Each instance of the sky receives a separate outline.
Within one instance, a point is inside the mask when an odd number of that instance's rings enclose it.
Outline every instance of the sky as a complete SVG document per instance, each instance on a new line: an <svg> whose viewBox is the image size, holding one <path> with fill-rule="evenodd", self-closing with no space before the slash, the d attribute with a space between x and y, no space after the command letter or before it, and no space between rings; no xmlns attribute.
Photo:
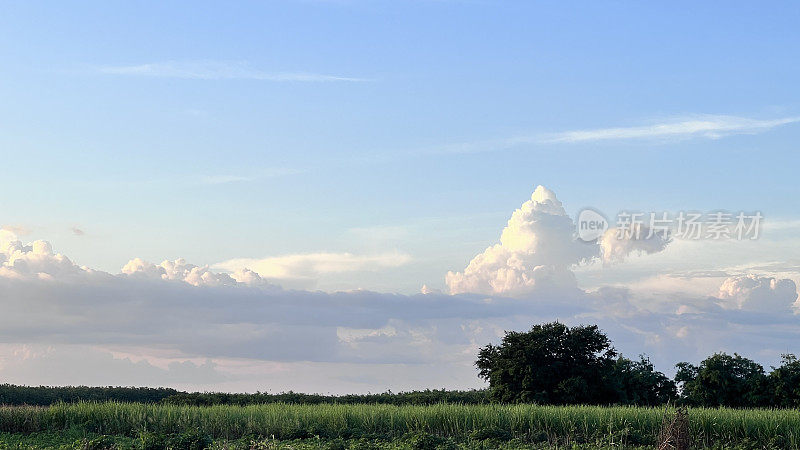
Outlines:
<svg viewBox="0 0 800 450"><path fill-rule="evenodd" d="M505 330L522 330L546 320L600 324L624 355L646 354L667 374L678 360L696 362L716 351L737 351L769 366L787 352L800 353L797 286L800 282L800 213L797 208L800 129L800 62L793 56L800 43L800 5L790 2L669 3L603 2L308 0L248 2L7 2L0 5L0 148L5 182L0 206L0 381L30 384L168 385L188 389L238 391L373 392L408 389L482 387L473 364L478 347L499 340ZM760 213L764 218L758 239L681 239L675 236L620 240L613 221L624 211ZM592 244L577 239L576 218L587 207L601 213L612 227Z"/></svg>

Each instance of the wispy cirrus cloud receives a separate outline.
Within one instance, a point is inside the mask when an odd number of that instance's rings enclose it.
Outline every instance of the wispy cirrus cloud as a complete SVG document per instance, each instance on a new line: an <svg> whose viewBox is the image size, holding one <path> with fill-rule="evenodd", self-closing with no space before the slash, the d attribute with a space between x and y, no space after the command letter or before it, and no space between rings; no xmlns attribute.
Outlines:
<svg viewBox="0 0 800 450"><path fill-rule="evenodd" d="M767 132L775 128L800 122L800 116L795 116L771 119L758 119L728 115L695 114L675 117L652 122L648 124L623 127L581 129L547 133L525 134L504 138L446 144L419 150L418 153L429 154L465 154L507 150L529 145L577 144L597 142L646 141L669 141L695 139L718 139L735 135L757 134Z"/></svg>
<svg viewBox="0 0 800 450"><path fill-rule="evenodd" d="M232 183L253 181L256 177L233 175L211 175L202 177L202 183L205 184L215 185Z"/></svg>
<svg viewBox="0 0 800 450"><path fill-rule="evenodd" d="M282 82L362 82L371 80L364 78L306 72L269 72L258 69L244 62L206 61L167 61L129 65L105 65L96 68L101 73L111 75L163 78L175 78L205 80L252 80Z"/></svg>
<svg viewBox="0 0 800 450"><path fill-rule="evenodd" d="M0 232L5 231L12 233L16 235L21 236L29 235L32 231L28 227L17 225L2 225L0 228Z"/></svg>
<svg viewBox="0 0 800 450"><path fill-rule="evenodd" d="M275 167L273 168L264 168L248 175L236 174L221 174L205 175L200 178L200 183L208 185L218 185L245 182L251 182L263 179L298 174L303 172L302 170L284 167Z"/></svg>
<svg viewBox="0 0 800 450"><path fill-rule="evenodd" d="M677 118L642 126L618 127L568 131L542 136L540 140L547 143L573 143L614 140L655 139L676 138L680 139L695 138L709 138L714 139L737 134L757 134L784 125L800 122L800 117L789 117L765 120L725 115L697 115Z"/></svg>
<svg viewBox="0 0 800 450"><path fill-rule="evenodd" d="M323 274L327 274L360 271L369 271L384 268L392 268L404 265L411 261L410 255L398 252L368 255L358 255L346 252L342 253L318 252L320 253L295 254L263 258L262 259L246 258L231 259L214 265L214 268L232 271L241 270L245 268L255 271L264 278L276 280L291 278L313 278Z"/></svg>

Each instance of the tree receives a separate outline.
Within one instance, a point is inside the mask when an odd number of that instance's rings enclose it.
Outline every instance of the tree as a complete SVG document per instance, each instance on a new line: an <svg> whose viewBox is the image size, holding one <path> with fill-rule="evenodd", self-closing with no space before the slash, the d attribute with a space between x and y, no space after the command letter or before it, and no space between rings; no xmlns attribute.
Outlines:
<svg viewBox="0 0 800 450"><path fill-rule="evenodd" d="M642 354L639 361L633 361L621 356L616 361L608 383L613 385L618 396L617 403L644 406L652 406L664 404L677 398L677 390L676 383L660 372L656 371L649 359Z"/></svg>
<svg viewBox="0 0 800 450"><path fill-rule="evenodd" d="M765 406L769 404L770 400L767 377L762 366L751 360L736 354L732 356L722 353L717 353L701 362L699 367L683 362L676 365L678 370L675 378L676 382L681 383L681 396L683 401L691 405L706 406L751 407Z"/></svg>
<svg viewBox="0 0 800 450"><path fill-rule="evenodd" d="M570 327L557 322L533 326L529 332L507 332L499 345L488 345L480 350L476 364L480 376L489 382L491 399L503 402L531 402L551 404L569 404L580 403L591 404L614 403L617 398L614 388L607 383L615 366L617 354L607 337L595 325Z"/></svg>
<svg viewBox="0 0 800 450"><path fill-rule="evenodd" d="M768 377L768 382L772 396L772 406L786 408L795 408L800 407L800 361L794 354L784 354L782 357L782 363L780 367L774 368Z"/></svg>

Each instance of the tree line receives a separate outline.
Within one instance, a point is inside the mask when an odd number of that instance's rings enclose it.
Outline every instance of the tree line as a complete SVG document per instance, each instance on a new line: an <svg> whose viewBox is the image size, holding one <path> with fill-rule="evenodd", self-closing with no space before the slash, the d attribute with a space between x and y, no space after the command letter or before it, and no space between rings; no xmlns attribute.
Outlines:
<svg viewBox="0 0 800 450"><path fill-rule="evenodd" d="M507 332L499 345L488 345L480 349L476 363L480 377L489 382L489 396L493 401L507 403L626 405L653 406L669 402L691 406L748 408L759 407L800 408L800 361L792 354L783 355L782 364L767 373L760 364L736 354L715 353L696 366L685 362L678 363L676 376L672 380L656 369L644 355L637 360L626 359L613 348L609 339L596 325L570 327L557 322L533 326L529 332Z"/></svg>
<svg viewBox="0 0 800 450"><path fill-rule="evenodd" d="M272 394L268 393L239 394L233 393L180 393L164 399L162 403L181 405L206 406L215 405L243 405L276 403L299 404L380 404L403 405L431 405L441 403L468 404L484 404L492 402L486 390L429 390L414 391L394 393L390 391L386 393L334 395L308 394L289 392Z"/></svg>
<svg viewBox="0 0 800 450"><path fill-rule="evenodd" d="M243 405L276 403L299 404L322 404L326 403L349 404L430 405L440 403L469 404L482 404L491 402L487 390L425 390L395 393L391 392L367 394L330 395L297 393L292 391L279 393L261 393L186 392L168 388L124 387L98 387L76 386L62 387L40 386L36 387L7 384L0 384L0 405L19 405L46 406L59 403L98 402L111 401L125 403L155 403L190 406L231 405Z"/></svg>
<svg viewBox="0 0 800 450"><path fill-rule="evenodd" d="M167 388L116 387L35 387L0 384L0 404L45 406L61 402L97 402L106 401L205 406L214 405L241 405L275 403L304 404L360 404L427 405L439 403L479 404L488 403L510 403L624 405L655 406L670 403L692 406L748 408L756 407L799 408L800 404L800 360L792 354L784 355L781 365L767 373L760 364L736 354L717 353L694 365L684 362L678 363L676 375L671 379L656 369L645 356L632 360L620 355L613 347L609 338L595 325L569 327L557 322L535 325L527 332L507 332L499 345L490 344L480 349L476 363L480 377L489 382L489 388L480 390L429 390L393 393L336 395L306 394L293 392L244 394L205 392L185 392Z"/></svg>
<svg viewBox="0 0 800 450"><path fill-rule="evenodd" d="M40 386L36 387L7 384L0 384L0 405L19 405L46 406L61 402L68 403L113 401L129 403L156 403L179 393L180 391L168 388L126 387L102 387L70 386L62 387Z"/></svg>

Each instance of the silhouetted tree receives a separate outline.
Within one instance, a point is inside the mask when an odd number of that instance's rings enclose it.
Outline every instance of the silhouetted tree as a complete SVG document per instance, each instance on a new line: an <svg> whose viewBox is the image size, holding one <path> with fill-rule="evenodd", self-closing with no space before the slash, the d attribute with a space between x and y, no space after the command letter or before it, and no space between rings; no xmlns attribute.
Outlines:
<svg viewBox="0 0 800 450"><path fill-rule="evenodd" d="M608 383L613 385L618 398L616 403L646 406L652 406L664 404L677 398L677 388L675 382L662 373L657 371L649 360L643 354L638 361L633 361L623 357L619 357L615 364Z"/></svg>
<svg viewBox="0 0 800 450"><path fill-rule="evenodd" d="M606 381L615 364L617 354L604 334L595 326L579 326L571 328L557 322L533 326L529 332L507 332L499 345L488 345L480 350L476 364L482 378L489 381L491 397L496 401L507 402L528 402L561 404L582 403L601 403L612 402L614 397Z"/></svg>
<svg viewBox="0 0 800 450"><path fill-rule="evenodd" d="M722 353L717 353L701 362L698 367L685 362L677 364L678 370L675 377L676 382L681 383L681 397L684 402L691 405L706 406L749 407L767 406L770 402L770 398L767 377L762 366L751 360L736 354L732 356Z"/></svg>
<svg viewBox="0 0 800 450"><path fill-rule="evenodd" d="M800 407L800 362L794 354L784 354L782 357L782 363L780 367L774 368L768 377L768 384L772 399L772 406L778 407L793 408Z"/></svg>

